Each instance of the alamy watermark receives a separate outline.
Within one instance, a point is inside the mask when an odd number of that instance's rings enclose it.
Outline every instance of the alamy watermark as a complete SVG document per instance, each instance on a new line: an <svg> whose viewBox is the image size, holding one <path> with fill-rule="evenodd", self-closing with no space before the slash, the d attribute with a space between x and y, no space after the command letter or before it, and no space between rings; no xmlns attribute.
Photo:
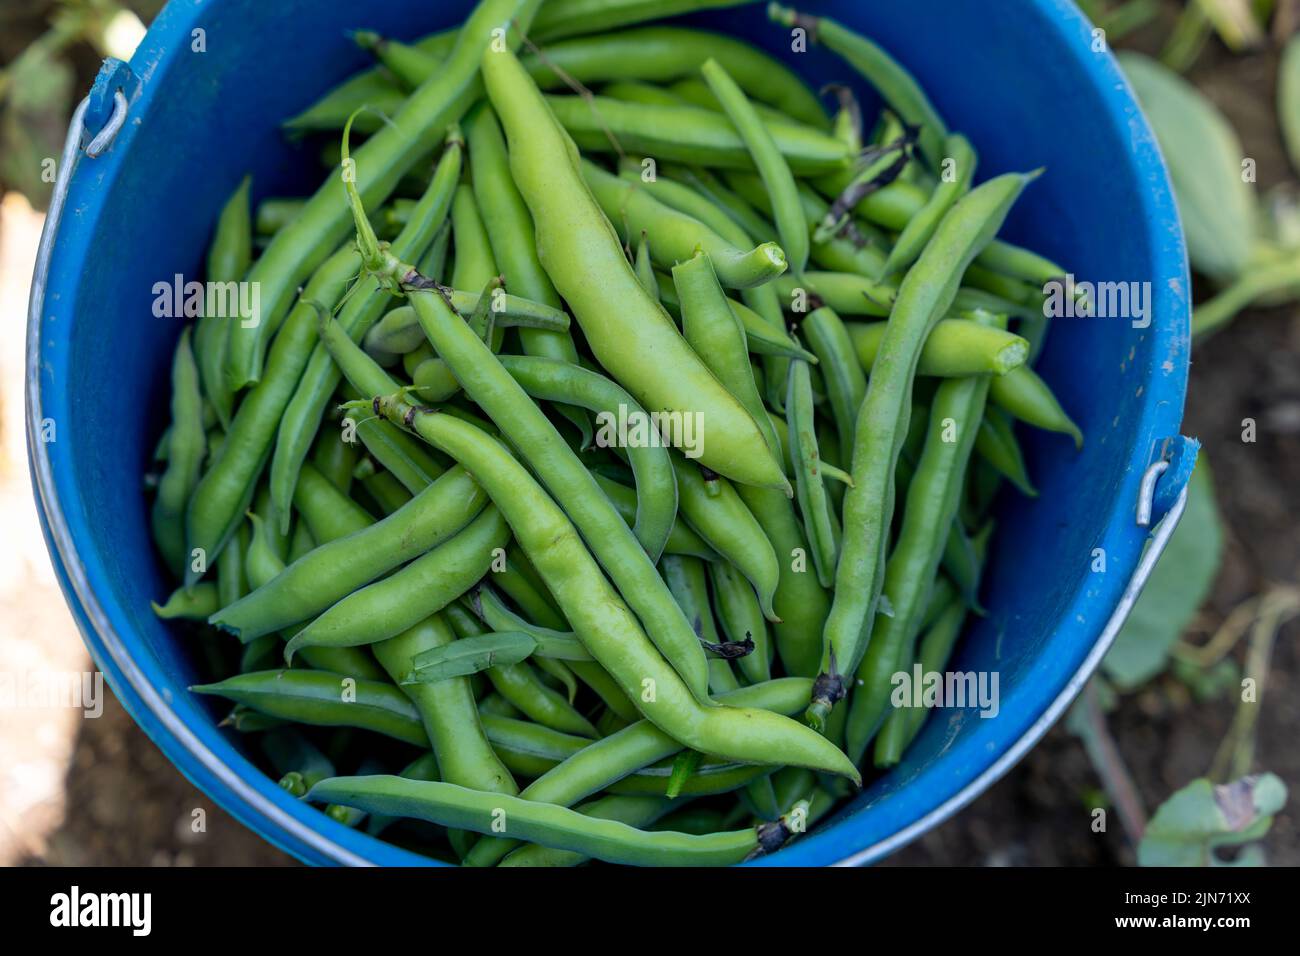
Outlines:
<svg viewBox="0 0 1300 956"><path fill-rule="evenodd" d="M1062 279L1054 279L1044 284L1043 291L1044 298L1043 313L1046 318L1069 318L1082 317L1130 319L1133 328L1144 329L1151 325L1152 287L1150 282L1076 282L1074 274L1068 274Z"/></svg>
<svg viewBox="0 0 1300 956"><path fill-rule="evenodd" d="M0 710L69 708L82 710L84 718L99 718L103 711L103 676L101 672L51 671L0 672Z"/></svg>
<svg viewBox="0 0 1300 956"><path fill-rule="evenodd" d="M703 453L704 414L700 412L648 412L620 404L616 412L602 411L596 415L595 445L604 448L621 447L625 448L668 447L678 448L686 458L698 459Z"/></svg>
<svg viewBox="0 0 1300 956"><path fill-rule="evenodd" d="M184 281L183 275L177 272L171 281L158 281L153 286L153 316L161 318L193 318L208 316L240 320L241 327L252 328L260 325L260 282L214 282Z"/></svg>
<svg viewBox="0 0 1300 956"><path fill-rule="evenodd" d="M1000 677L997 671L944 672L926 671L918 661L910 671L896 671L891 678L892 689L890 700L894 708L977 708L981 718L995 718L1000 711Z"/></svg>

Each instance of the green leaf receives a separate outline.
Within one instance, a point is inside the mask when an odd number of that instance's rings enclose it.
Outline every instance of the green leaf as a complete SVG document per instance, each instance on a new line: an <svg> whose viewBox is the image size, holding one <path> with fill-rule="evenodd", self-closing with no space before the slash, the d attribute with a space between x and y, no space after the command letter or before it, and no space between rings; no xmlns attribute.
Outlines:
<svg viewBox="0 0 1300 956"><path fill-rule="evenodd" d="M490 632L476 636L464 638L443 646L425 651L415 656L412 662L412 671L400 682L404 684L419 683L435 683L452 678L471 675L492 667L518 663L528 658L537 647L536 640L521 632Z"/></svg>
<svg viewBox="0 0 1300 956"><path fill-rule="evenodd" d="M1215 501L1212 479L1206 458L1202 455L1190 481L1187 507L1180 523L1133 610L1103 662L1104 671L1121 690L1131 690L1162 672L1167 667L1169 651L1209 592L1218 570L1222 548L1223 533Z"/></svg>
<svg viewBox="0 0 1300 956"><path fill-rule="evenodd" d="M1293 168L1300 173L1300 32L1292 37L1284 49L1279 66L1277 101L1280 122L1284 140Z"/></svg>
<svg viewBox="0 0 1300 956"><path fill-rule="evenodd" d="M1155 60L1126 51L1118 56L1156 135L1171 176L1193 266L1220 284L1231 281L1243 272L1251 259L1256 233L1256 200L1251 186L1243 180L1243 150L1232 127L1214 105L1185 80Z"/></svg>
<svg viewBox="0 0 1300 956"><path fill-rule="evenodd" d="M1225 785L1213 785L1207 778L1198 779L1174 794L1160 806L1148 824L1138 848L1139 866L1185 866L1261 865L1264 857L1257 847L1244 850L1233 864L1218 858L1214 851L1219 847L1245 844L1261 839L1270 828L1273 816L1287 801L1287 788L1277 776L1267 773L1245 777Z"/></svg>

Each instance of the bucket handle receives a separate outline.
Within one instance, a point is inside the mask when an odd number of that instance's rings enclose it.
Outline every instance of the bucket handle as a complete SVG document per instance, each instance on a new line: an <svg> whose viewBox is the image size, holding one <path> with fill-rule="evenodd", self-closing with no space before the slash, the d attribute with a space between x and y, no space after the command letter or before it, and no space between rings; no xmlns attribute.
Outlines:
<svg viewBox="0 0 1300 956"><path fill-rule="evenodd" d="M39 318L42 313L52 251L64 210L71 179L82 153L81 142L86 132L85 119L92 98L89 94L79 103L71 118L37 252L29 302L29 329L32 333L38 328ZM97 158L107 150L125 124L129 107L126 95L120 88L113 92L113 109L106 123L93 137L84 149L85 155L92 159Z"/></svg>

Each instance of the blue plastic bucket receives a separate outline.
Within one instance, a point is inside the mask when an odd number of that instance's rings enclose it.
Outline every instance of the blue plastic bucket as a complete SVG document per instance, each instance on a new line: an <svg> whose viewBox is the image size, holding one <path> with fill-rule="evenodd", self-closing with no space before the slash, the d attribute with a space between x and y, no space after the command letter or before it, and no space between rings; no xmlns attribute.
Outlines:
<svg viewBox="0 0 1300 956"><path fill-rule="evenodd" d="M808 3L873 37L916 73L952 127L969 134L981 156L980 175L1047 167L1016 207L1003 234L1070 266L1080 279L1151 282L1154 319L1144 330L1120 319L1057 319L1039 368L1089 439L1078 455L1066 438L1027 434L1026 453L1042 497L1004 496L985 597L990 614L971 629L952 668L1000 673L1001 709L993 720L960 709L936 715L898 769L869 785L848 808L764 864L814 865L875 860L956 811L1012 765L1064 710L1107 648L1180 510L1195 448L1179 436L1189 358L1189 280L1179 221L1158 147L1115 63L1073 5L1063 0ZM54 211L34 286L28 345L28 409L31 466L47 539L64 589L91 652L129 713L188 778L257 833L309 863L419 864L428 861L335 823L279 788L245 757L234 735L219 729L212 705L185 690L197 675L188 649L153 616L149 603L170 590L151 548L141 477L157 437L179 321L151 317L152 284L175 274L198 275L217 212L240 178L251 169L256 196L308 193L321 175L311 157L285 143L276 125L366 62L345 34L358 26L409 38L461 21L470 3L394 0L360 9L345 0L173 0L159 16L130 64L108 63L81 113L87 133L71 144L61 170L71 174L65 205ZM854 76L829 53L792 54L787 33L767 23L761 5L692 18L751 40L791 63L816 87L833 80L855 84L869 110L875 104ZM1143 559L1149 529L1171 512ZM1095 571L1097 549L1105 549L1105 571ZM88 154L83 147L109 124Z"/></svg>

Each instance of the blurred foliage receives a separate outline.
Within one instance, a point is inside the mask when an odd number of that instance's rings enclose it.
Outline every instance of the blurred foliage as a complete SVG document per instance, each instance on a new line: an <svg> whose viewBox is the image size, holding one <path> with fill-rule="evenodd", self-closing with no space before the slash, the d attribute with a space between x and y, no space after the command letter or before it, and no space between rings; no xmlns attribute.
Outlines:
<svg viewBox="0 0 1300 956"><path fill-rule="evenodd" d="M0 71L0 187L21 191L37 209L47 206L59 156L77 92L88 87L91 77L79 75L75 61L89 49L95 56L128 59L145 30L140 15L152 16L160 5L156 0L126 4L110 0L63 0L50 6L43 25L32 8L4 13L4 28L18 33L23 27L44 29Z"/></svg>
<svg viewBox="0 0 1300 956"><path fill-rule="evenodd" d="M1287 789L1278 776L1267 774L1248 776L1224 785L1215 785L1205 778L1198 779L1177 792L1160 807L1150 821L1138 848L1138 860L1140 866L1188 866L1259 865L1264 862L1262 851L1257 847L1243 845L1260 840L1271 826L1273 816L1287 801ZM1243 847L1233 861L1226 860L1217 852L1226 847Z"/></svg>

